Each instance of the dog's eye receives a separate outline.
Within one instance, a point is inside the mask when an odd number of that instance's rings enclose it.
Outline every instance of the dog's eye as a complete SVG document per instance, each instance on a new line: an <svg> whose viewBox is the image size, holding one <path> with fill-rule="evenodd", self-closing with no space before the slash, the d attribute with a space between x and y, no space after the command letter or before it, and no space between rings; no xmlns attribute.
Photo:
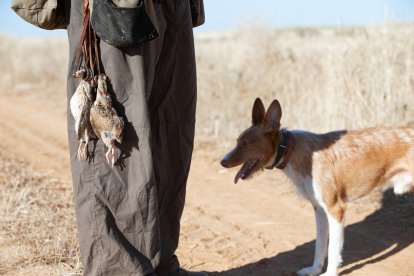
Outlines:
<svg viewBox="0 0 414 276"><path fill-rule="evenodd" d="M247 146L248 142L246 141L241 141L240 144L241 147L243 147Z"/></svg>

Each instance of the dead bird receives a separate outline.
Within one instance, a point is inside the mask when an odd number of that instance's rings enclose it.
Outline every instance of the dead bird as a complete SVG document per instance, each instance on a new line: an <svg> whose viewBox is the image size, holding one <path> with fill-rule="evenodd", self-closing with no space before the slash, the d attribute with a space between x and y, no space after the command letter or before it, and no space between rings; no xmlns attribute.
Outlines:
<svg viewBox="0 0 414 276"><path fill-rule="evenodd" d="M95 137L90 121L90 110L93 104L93 97L92 88L89 82L81 78L79 85L70 100L70 109L71 113L75 120L75 130L77 138L80 142L77 152L77 156L78 160L85 160L87 156L87 149L88 143L91 139ZM75 77L79 78L83 76L84 70L80 70L75 73ZM84 145L82 148L82 143Z"/></svg>
<svg viewBox="0 0 414 276"><path fill-rule="evenodd" d="M90 122L95 133L104 143L109 148L105 155L108 162L113 167L115 163L115 155L116 141L122 144L122 139L124 124L123 118L118 116L116 111L112 105L112 99L107 91L106 76L103 74L99 74L97 82L98 83L97 90L96 99L91 109L90 116Z"/></svg>

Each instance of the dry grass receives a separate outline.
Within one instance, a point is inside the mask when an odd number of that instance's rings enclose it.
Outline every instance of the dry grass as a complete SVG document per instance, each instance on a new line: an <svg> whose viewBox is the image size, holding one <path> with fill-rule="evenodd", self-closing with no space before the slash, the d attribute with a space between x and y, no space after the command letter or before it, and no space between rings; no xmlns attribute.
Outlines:
<svg viewBox="0 0 414 276"><path fill-rule="evenodd" d="M251 105L256 97L262 97L268 105L274 97L280 100L284 111L282 122L286 127L322 131L343 128L356 128L384 124L398 124L405 123L414 117L414 102L410 100L413 96L414 86L413 56L414 50L414 26L406 24L377 27L283 30L270 30L259 28L238 32L204 36L200 36L197 41L199 79L198 134L212 134L214 125L219 125L219 134L232 137L248 126L250 119Z"/></svg>
<svg viewBox="0 0 414 276"><path fill-rule="evenodd" d="M32 171L27 165L16 160L3 157L0 165L0 275L76 275L80 273L81 265L79 260L78 243L76 235L74 210L72 200L70 185L58 179L54 179L47 174Z"/></svg>
<svg viewBox="0 0 414 276"><path fill-rule="evenodd" d="M342 128L356 128L384 124L401 124L412 120L414 113L414 102L409 100L413 96L414 86L414 24L390 24L375 27L274 30L258 27L241 31L222 33L196 34L199 90L197 135L206 135L215 134L220 136L233 137L248 125L251 106L256 97L262 97L268 105L272 99L277 98L281 101L284 112L283 124L288 127L325 131ZM18 39L0 36L1 41L0 48L0 92L29 95L35 100L48 100L65 107L65 98L68 48L66 39Z"/></svg>
<svg viewBox="0 0 414 276"><path fill-rule="evenodd" d="M281 101L284 111L283 126L321 131L342 128L357 128L372 125L405 123L413 119L414 109L412 98L414 89L414 26L406 24L364 28L357 28L282 30L270 30L263 28L217 34L200 34L196 36L199 88L197 137L214 134L228 141L249 124L251 108L254 98L260 96L269 104L272 99L277 98ZM21 162L3 157L0 167L0 250L0 274L11 275L76 275L81 273L75 225L75 218L70 184L45 174L33 171ZM27 99L52 103L65 108L66 91L67 44L66 40L24 40L0 36L0 93L15 93Z"/></svg>
<svg viewBox="0 0 414 276"><path fill-rule="evenodd" d="M68 42L64 39L47 39L33 38L29 39L15 38L0 35L0 93L5 93L18 95L38 101L56 103L64 107L66 98L66 82L68 58Z"/></svg>

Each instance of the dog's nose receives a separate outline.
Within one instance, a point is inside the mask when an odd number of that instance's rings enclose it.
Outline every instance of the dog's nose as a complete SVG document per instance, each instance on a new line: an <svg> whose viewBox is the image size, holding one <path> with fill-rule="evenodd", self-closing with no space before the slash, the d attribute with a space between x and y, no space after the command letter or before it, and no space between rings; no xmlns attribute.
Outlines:
<svg viewBox="0 0 414 276"><path fill-rule="evenodd" d="M228 160L224 159L219 163L223 166L223 167L228 168Z"/></svg>

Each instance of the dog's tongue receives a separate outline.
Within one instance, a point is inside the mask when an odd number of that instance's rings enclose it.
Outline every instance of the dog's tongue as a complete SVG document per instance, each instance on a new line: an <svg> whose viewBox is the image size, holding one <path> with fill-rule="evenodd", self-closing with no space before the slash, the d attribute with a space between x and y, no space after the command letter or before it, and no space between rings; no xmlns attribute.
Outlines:
<svg viewBox="0 0 414 276"><path fill-rule="evenodd" d="M234 181L235 185L241 177L241 179L246 179L249 175L254 166L257 164L258 160L250 160L246 162L245 162L241 168L238 172L235 177Z"/></svg>
<svg viewBox="0 0 414 276"><path fill-rule="evenodd" d="M248 165L248 162L247 162L245 163L244 163L240 170L237 173L234 180L234 183L237 184L238 180L241 178L244 173L244 172Z"/></svg>

